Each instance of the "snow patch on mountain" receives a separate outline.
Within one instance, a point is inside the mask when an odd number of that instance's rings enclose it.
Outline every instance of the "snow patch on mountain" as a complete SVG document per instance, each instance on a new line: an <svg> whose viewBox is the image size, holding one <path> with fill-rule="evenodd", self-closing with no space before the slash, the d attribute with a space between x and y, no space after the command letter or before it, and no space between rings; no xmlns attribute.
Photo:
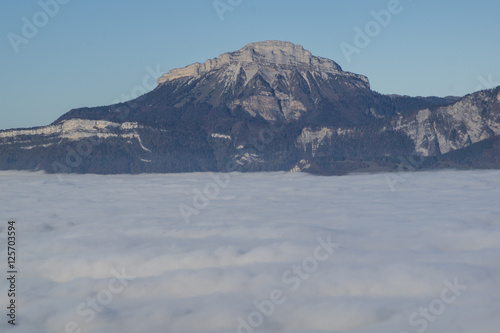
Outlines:
<svg viewBox="0 0 500 333"><path fill-rule="evenodd" d="M301 135L297 139L296 143L297 147L301 148L304 152L310 150L313 157L315 157L317 151L320 146L332 138L333 135L344 136L355 132L351 129L333 128L323 127L317 130L307 127L302 130Z"/></svg>
<svg viewBox="0 0 500 333"><path fill-rule="evenodd" d="M303 159L299 161L289 172L294 173L299 172L303 172L308 170L311 166L311 165L309 162L309 161Z"/></svg>
<svg viewBox="0 0 500 333"><path fill-rule="evenodd" d="M231 136L223 134L216 133L212 133L211 136L212 138L216 138L228 140L232 140Z"/></svg>
<svg viewBox="0 0 500 333"><path fill-rule="evenodd" d="M238 154L234 156L234 160L237 164L242 165L244 165L254 163L262 163L264 162L257 154L253 153L246 153L242 154Z"/></svg>

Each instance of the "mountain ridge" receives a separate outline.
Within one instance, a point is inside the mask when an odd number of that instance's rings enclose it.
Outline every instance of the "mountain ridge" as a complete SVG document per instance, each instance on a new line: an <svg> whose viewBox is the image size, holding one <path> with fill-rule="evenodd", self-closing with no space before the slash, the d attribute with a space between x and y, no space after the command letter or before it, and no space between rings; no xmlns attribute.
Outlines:
<svg viewBox="0 0 500 333"><path fill-rule="evenodd" d="M332 60L325 58L313 56L309 51L305 50L302 46L288 42L280 41L266 41L248 44L238 51L224 53L217 58L210 59L203 63L195 63L179 69L174 69L158 78L158 85L178 78L200 76L200 75L225 66L237 65L248 68L253 68L267 64L279 68L286 69L303 67L312 68L318 71L331 72L337 74L343 71L341 67Z"/></svg>
<svg viewBox="0 0 500 333"><path fill-rule="evenodd" d="M434 157L465 148L500 135L500 88L475 93L462 97L413 97L394 95L383 95L371 90L369 80L365 76L344 71L334 60L314 56L300 45L279 41L266 41L248 44L239 50L222 54L216 58L169 71L158 78L158 86L152 91L129 102L99 107L72 109L50 125L33 129L0 131L0 169L32 169L36 170L105 173L228 171L227 164L236 163L240 171L306 170L307 165L317 173L336 174L359 169L369 161L383 165L393 165L385 158L393 156L413 156ZM68 163L68 146L83 145L92 138L96 138L88 154L80 154L81 163ZM54 169L54 164L66 166Z"/></svg>

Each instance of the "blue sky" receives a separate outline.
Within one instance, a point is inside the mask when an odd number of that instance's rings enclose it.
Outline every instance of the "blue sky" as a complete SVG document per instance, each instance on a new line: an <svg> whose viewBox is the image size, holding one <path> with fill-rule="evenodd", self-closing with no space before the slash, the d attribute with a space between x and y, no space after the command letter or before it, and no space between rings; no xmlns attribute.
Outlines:
<svg viewBox="0 0 500 333"><path fill-rule="evenodd" d="M477 1L400 0L397 13L392 13L390 23L374 25L372 12L387 11L392 0L315 0L217 0L232 9L224 12L221 19L214 6L214 0L142 1L118 0L99 1L95 0L4 1L0 16L0 74L0 129L47 125L72 108L110 104L153 87L153 75L159 68L159 73L218 56L222 53L236 50L251 42L266 40L286 40L302 45L316 55L333 59L348 71L367 75L375 91L411 95L463 95L489 85L500 85L500 68L497 63L500 49L497 36L500 31L500 2L491 0ZM340 46L344 43L355 46L355 27L364 32L367 25L372 28L369 45L361 45L348 62ZM56 1L63 2L52 16L44 14L42 3L50 4ZM35 24L36 33L24 27L26 23ZM47 11L56 10L52 4Z"/></svg>

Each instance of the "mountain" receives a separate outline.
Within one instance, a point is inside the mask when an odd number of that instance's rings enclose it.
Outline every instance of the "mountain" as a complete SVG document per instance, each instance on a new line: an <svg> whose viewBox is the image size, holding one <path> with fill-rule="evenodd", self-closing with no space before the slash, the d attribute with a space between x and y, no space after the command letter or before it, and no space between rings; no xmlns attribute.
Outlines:
<svg viewBox="0 0 500 333"><path fill-rule="evenodd" d="M500 135L500 89L488 90L469 95L451 105L430 109L419 110L413 117L400 117L395 124L395 129L401 129L411 137L415 144L415 148L418 153L425 156L444 154L454 150L461 149L475 143Z"/></svg>
<svg viewBox="0 0 500 333"><path fill-rule="evenodd" d="M499 104L500 100L498 88L461 97L414 97L380 94L372 90L367 77L344 71L335 61L314 56L300 45L279 41L266 41L249 44L237 51L223 54L216 58L171 71L158 78L158 86L152 91L129 102L99 107L73 109L48 126L28 129L0 131L0 169L44 170L48 172L113 173L218 171L270 171L283 170L306 171L324 174L340 174L355 170L391 170L398 165L396 157L407 156L438 157L500 135ZM442 165L435 161L424 164L430 168Z"/></svg>

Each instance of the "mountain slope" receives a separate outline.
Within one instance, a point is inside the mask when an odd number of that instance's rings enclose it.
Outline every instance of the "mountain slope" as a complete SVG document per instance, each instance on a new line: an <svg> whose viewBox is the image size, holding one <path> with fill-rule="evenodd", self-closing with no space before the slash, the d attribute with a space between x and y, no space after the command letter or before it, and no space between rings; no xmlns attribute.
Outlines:
<svg viewBox="0 0 500 333"><path fill-rule="evenodd" d="M419 110L414 116L405 118L401 117L394 127L402 130L410 136L415 144L416 151L423 156L428 156L444 154L454 150L461 149L478 142L500 135L500 88L487 90L468 95L453 104L436 108Z"/></svg>
<svg viewBox="0 0 500 333"><path fill-rule="evenodd" d="M74 109L63 115L49 126L24 130L0 131L0 169L45 170L49 172L112 173L216 171L244 171L301 170L327 174L339 174L376 164L375 169L391 169L398 165L395 156L439 156L500 135L500 94L498 89L475 93L462 98L414 97L379 94L371 90L368 79L364 76L344 71L332 60L314 56L302 47L288 42L267 41L249 44L237 51L166 73L158 79L158 86L152 91L129 102L99 107Z"/></svg>
<svg viewBox="0 0 500 333"><path fill-rule="evenodd" d="M159 86L148 94L128 104L129 108L122 104L101 108L88 108L73 110L56 121L73 118L102 119L119 122L125 118L130 121L167 126L179 121L204 118L204 123L214 117L233 117L287 123L304 118L310 123L323 123L356 125L389 115L394 115L395 110L390 98L371 91L368 79L364 76L343 71L340 66L331 60L313 56L302 47L288 42L268 41L248 45L238 51L221 55L219 58L173 70L158 79Z"/></svg>

